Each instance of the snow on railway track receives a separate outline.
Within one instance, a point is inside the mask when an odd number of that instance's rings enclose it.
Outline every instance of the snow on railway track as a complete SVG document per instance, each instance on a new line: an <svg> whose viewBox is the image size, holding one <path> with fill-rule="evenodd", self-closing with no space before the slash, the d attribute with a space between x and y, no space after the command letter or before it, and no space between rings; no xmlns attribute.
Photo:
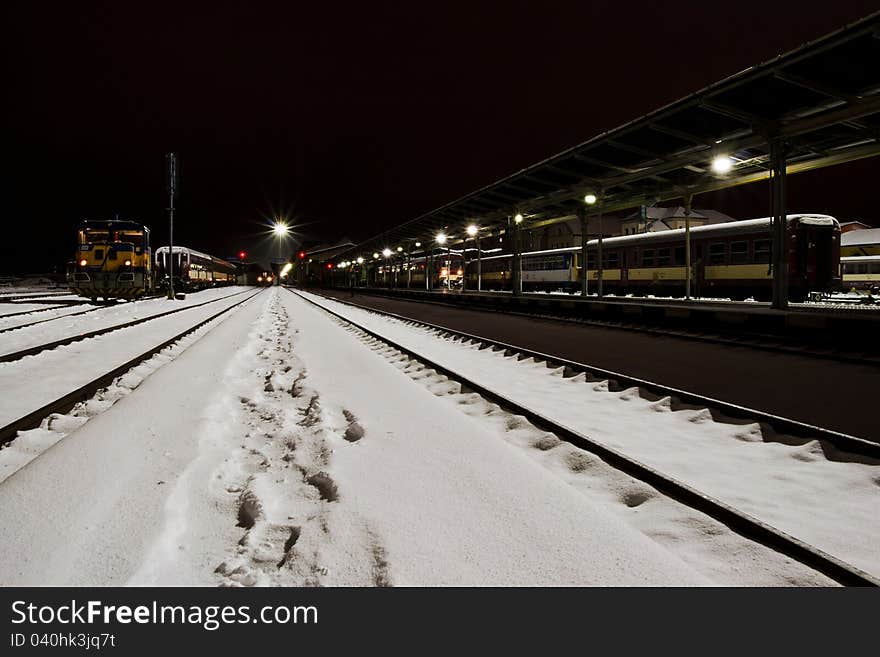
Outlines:
<svg viewBox="0 0 880 657"><path fill-rule="evenodd" d="M108 307L106 312L91 314L59 317L57 321L42 323L21 328L6 335L0 344L0 362L12 361L82 339L89 338L209 304L247 292L250 288L237 287L208 290L199 295L191 295L182 301L162 299L153 299Z"/></svg>
<svg viewBox="0 0 880 657"><path fill-rule="evenodd" d="M103 310L110 306L94 306L90 304L86 304L79 306L74 305L59 307L52 307L0 315L0 333L3 333L67 317Z"/></svg>
<svg viewBox="0 0 880 657"><path fill-rule="evenodd" d="M247 586L256 585L703 585L830 585L833 581L800 563L741 536L706 515L681 504L477 395L288 292L275 288L230 315L157 370L150 370L161 358L131 372L81 408L84 415L101 411L81 427L76 416L55 417L55 426L74 430L65 439L0 484L0 523L6 528L0 552L0 585L92 585L149 584ZM84 345L79 343L26 360L39 361ZM10 390L10 380L0 380L0 390Z"/></svg>
<svg viewBox="0 0 880 657"><path fill-rule="evenodd" d="M0 443L7 441L23 428L28 428L47 414L55 411L55 406L65 406L71 395L80 396L83 390L91 390L95 381L107 379L108 372L113 372L133 361L139 361L144 353L154 350L156 346L174 339L210 318L218 315L258 292L252 292L247 295L237 294L219 299L210 304L188 307L182 312L164 316L161 321L149 322L79 341L12 362L0 363L0 389L6 392L0 401Z"/></svg>
<svg viewBox="0 0 880 657"><path fill-rule="evenodd" d="M539 408L544 416L662 472L667 473L726 504L880 577L880 528L875 521L880 513L880 461L874 458L844 453L823 441L782 435L757 422L717 418L706 408L683 405L668 397L659 398L635 387L618 390L606 380L582 374L568 377L564 367L552 368L531 358L521 360L514 352L485 349L485 344L462 344L442 332L321 297L302 292L303 296L493 391L528 408Z"/></svg>
<svg viewBox="0 0 880 657"><path fill-rule="evenodd" d="M694 584L827 585L832 582L811 569L742 538L702 514L667 501L655 501L649 514L638 508L653 492L575 448L512 448L498 437L531 438L519 420L497 408L483 409L467 394L457 408L443 383L424 368L413 367L409 377L401 375L402 366L379 359L342 325L300 300L277 289L273 299L223 377L224 396L216 400L199 435L199 456L179 479L168 499L165 527L130 584L310 585L587 584ZM526 450L560 459L556 472L524 457ZM570 479L589 483L578 491Z"/></svg>

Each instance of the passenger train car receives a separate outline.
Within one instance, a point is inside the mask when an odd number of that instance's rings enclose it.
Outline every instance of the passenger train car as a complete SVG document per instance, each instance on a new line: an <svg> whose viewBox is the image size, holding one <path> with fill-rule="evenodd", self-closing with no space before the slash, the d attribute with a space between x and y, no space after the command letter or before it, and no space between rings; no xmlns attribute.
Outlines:
<svg viewBox="0 0 880 657"><path fill-rule="evenodd" d="M412 288L426 288L426 271L430 269L432 289L448 287L454 289L461 288L464 280L464 262L461 254L456 252L435 254L432 258L428 258L424 255L417 256L398 264L380 266L377 270L377 285L392 284L396 272L398 287L407 285L407 280Z"/></svg>
<svg viewBox="0 0 880 657"><path fill-rule="evenodd" d="M78 229L76 258L68 270L68 284L73 293L96 301L98 297L108 300L116 298L135 299L153 291L154 282L150 244L150 229L141 223L124 220L83 220Z"/></svg>
<svg viewBox="0 0 880 657"><path fill-rule="evenodd" d="M880 291L880 255L871 255L867 256L851 256L841 257L841 269L842 287L844 291L865 289L874 292Z"/></svg>
<svg viewBox="0 0 880 657"><path fill-rule="evenodd" d="M772 286L771 255L772 239L770 218L764 218L695 227L690 230L692 294L696 296L753 297L760 300L769 300ZM673 230L605 238L603 242L603 292L621 295L626 294L683 295L685 291L685 236L683 228ZM787 217L787 257L790 300L804 299L810 291L829 291L839 287L840 229L837 220L827 215L801 214ZM579 290L584 269L579 246L524 253L522 259L522 284L524 290ZM511 285L511 255L482 257L482 289L509 289ZM587 272L591 287L598 278L598 239L588 243ZM467 265L467 288L475 290L477 279L477 264L471 259Z"/></svg>
<svg viewBox="0 0 880 657"><path fill-rule="evenodd" d="M163 246L156 250L155 258L157 287L167 289L173 277L173 281L175 290L193 291L209 287L236 284L236 268L233 264L207 254L184 247L173 246L173 252L169 259L169 247Z"/></svg>

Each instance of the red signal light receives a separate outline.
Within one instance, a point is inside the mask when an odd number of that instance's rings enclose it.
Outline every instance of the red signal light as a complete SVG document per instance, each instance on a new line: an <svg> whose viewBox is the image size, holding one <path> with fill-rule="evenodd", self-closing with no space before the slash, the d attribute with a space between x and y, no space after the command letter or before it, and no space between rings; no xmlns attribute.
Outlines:
<svg viewBox="0 0 880 657"><path fill-rule="evenodd" d="M300 251L298 254L298 256L300 259L304 259L306 257L306 253L304 251Z"/></svg>
<svg viewBox="0 0 880 657"><path fill-rule="evenodd" d="M243 260L246 256L246 252L244 251L240 251L238 255L239 255L239 259Z"/></svg>
<svg viewBox="0 0 880 657"><path fill-rule="evenodd" d="M326 266L328 270L329 270L333 268L333 264L328 262Z"/></svg>

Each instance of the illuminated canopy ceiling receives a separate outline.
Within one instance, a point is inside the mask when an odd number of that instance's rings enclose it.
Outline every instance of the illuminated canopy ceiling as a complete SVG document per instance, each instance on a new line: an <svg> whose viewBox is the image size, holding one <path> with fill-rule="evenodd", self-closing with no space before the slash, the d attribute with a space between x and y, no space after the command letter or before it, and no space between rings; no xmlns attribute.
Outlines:
<svg viewBox="0 0 880 657"><path fill-rule="evenodd" d="M349 254L429 241L435 233L445 232L453 243L464 239L466 225L474 222L490 233L505 228L511 215L523 213L526 228L554 223L582 208L585 193L600 193L605 202L590 207L588 212L611 212L767 179L770 167L770 140L784 139L789 174L880 154L880 11L844 28L710 86L615 129L602 134L358 244ZM717 155L731 157L732 169L721 176L709 166Z"/></svg>

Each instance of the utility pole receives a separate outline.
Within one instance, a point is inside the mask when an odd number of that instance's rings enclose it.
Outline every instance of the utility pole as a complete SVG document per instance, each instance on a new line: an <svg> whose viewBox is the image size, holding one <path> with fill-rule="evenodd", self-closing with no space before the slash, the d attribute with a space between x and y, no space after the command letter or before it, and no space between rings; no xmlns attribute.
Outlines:
<svg viewBox="0 0 880 657"><path fill-rule="evenodd" d="M597 272L598 284L598 289L597 293L600 300L603 296L603 272L604 268L603 253L603 237L602 214L602 207L604 200L604 190L600 189L599 194L598 231L598 239L597 250L598 268Z"/></svg>
<svg viewBox="0 0 880 657"><path fill-rule="evenodd" d="M520 225L524 219L522 213L517 213L513 219L512 227L513 229L513 253L511 291L512 295L517 297L522 295L522 271L521 252L522 254Z"/></svg>
<svg viewBox="0 0 880 657"><path fill-rule="evenodd" d="M580 224L581 232L581 250L580 254L582 275L581 280L581 295L585 298L588 294L588 277L587 260L588 238L588 222L586 209L579 207L576 212Z"/></svg>
<svg viewBox="0 0 880 657"><path fill-rule="evenodd" d="M167 182L167 190L169 194L169 243L168 264L169 280L168 299L174 299L175 295L173 283L173 227L174 205L174 199L176 192L177 176L176 157L174 153L167 153L166 158Z"/></svg>
<svg viewBox="0 0 880 657"><path fill-rule="evenodd" d="M481 285L482 281L481 260L481 247L479 233L477 233L476 237L477 259L477 291L480 292L482 288Z"/></svg>
<svg viewBox="0 0 880 657"><path fill-rule="evenodd" d="M686 299L691 300L691 282L692 276L691 253L690 224L690 219L692 203L692 193L689 191L684 194L685 234L685 257Z"/></svg>
<svg viewBox="0 0 880 657"><path fill-rule="evenodd" d="M786 179L787 160L786 155L786 144L780 139L775 137L770 140L771 171L770 183L772 216L771 222L772 228L772 239L771 260L773 272L772 287L772 308L782 310L788 309L788 256Z"/></svg>

